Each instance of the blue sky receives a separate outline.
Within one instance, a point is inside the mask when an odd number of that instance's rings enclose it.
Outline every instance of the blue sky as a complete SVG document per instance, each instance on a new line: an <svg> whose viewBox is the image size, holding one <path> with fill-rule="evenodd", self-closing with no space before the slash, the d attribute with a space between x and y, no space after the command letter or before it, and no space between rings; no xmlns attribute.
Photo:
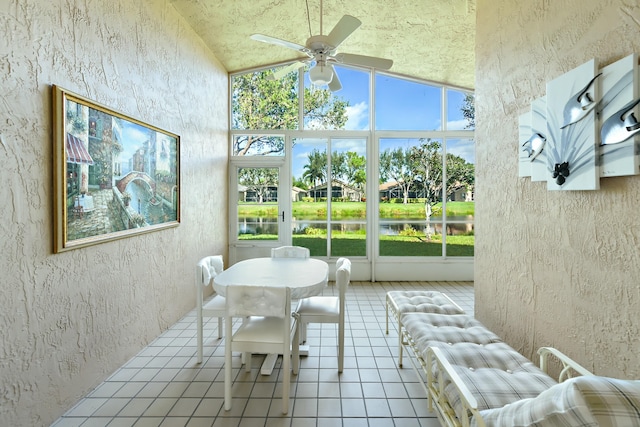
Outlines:
<svg viewBox="0 0 640 427"><path fill-rule="evenodd" d="M441 88L400 78L379 74L376 78L376 92L377 122L375 127L379 130L442 130L442 120L440 116L442 104ZM342 89L336 92L336 96L348 100L350 105L347 111L349 118L346 129L351 130L368 130L369 100L369 73L344 67L336 66L335 68L342 84ZM450 89L447 92L447 130L461 130L465 128L466 122L460 110L464 97L464 92ZM308 76L305 75L305 84L309 86Z"/></svg>
<svg viewBox="0 0 640 427"><path fill-rule="evenodd" d="M442 95L441 88L404 79L378 74L376 84L377 130L423 130L427 131L442 130ZM347 110L348 120L346 126L346 130L369 130L369 73L357 70L336 66L336 70L343 88L334 95L350 102ZM465 94L455 90L447 90L447 130L463 130L466 124L460 109ZM322 151L326 149L326 141L308 139L304 141L297 141L294 147L293 176L299 178L303 173L302 167L307 161L308 155L315 147ZM448 152L459 156L475 164L475 148L472 141L448 139L447 144ZM354 151L365 156L365 140L350 140L342 139L333 141L332 151ZM403 146L418 142L414 140L400 139L397 144ZM309 85L308 75L305 74L305 85Z"/></svg>

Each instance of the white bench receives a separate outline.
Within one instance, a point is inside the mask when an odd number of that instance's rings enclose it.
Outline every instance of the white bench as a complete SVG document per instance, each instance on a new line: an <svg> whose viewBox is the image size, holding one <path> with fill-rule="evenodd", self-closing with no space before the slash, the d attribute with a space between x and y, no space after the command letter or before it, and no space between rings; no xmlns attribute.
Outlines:
<svg viewBox="0 0 640 427"><path fill-rule="evenodd" d="M540 368L505 343L470 315L447 315L428 313L406 313L401 315L403 330L403 343L412 356L411 360L426 391L430 410L435 409L442 424L450 427L483 426L503 427L522 426L629 426L640 427L640 381L619 380L596 376L556 349L544 348L539 350ZM547 367L551 356L561 362L561 371L557 379L550 377Z"/></svg>
<svg viewBox="0 0 640 427"><path fill-rule="evenodd" d="M389 334L389 319L391 315L396 320L398 336L398 366L402 368L403 350L403 330L402 326L401 315L405 313L412 313L416 312L421 313L456 314L465 314L464 310L451 300L447 295L437 291L408 290L402 291L389 291L386 295L386 334Z"/></svg>

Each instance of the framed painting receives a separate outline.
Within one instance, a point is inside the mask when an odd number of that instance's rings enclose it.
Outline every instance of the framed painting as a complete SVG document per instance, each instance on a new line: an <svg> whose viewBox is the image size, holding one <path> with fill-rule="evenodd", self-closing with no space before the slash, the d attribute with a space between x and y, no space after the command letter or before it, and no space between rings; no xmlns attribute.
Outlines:
<svg viewBox="0 0 640 427"><path fill-rule="evenodd" d="M180 136L130 117L54 85L53 89L54 163L54 249L56 253L117 239L177 226L180 221Z"/></svg>

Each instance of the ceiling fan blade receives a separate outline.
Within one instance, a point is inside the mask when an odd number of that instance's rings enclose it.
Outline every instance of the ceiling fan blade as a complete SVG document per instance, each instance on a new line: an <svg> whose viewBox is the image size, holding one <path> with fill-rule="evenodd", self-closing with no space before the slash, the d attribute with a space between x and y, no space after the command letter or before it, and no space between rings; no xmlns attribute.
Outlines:
<svg viewBox="0 0 640 427"><path fill-rule="evenodd" d="M306 62L297 61L289 65L284 66L276 70L273 74L268 77L269 80L278 80L282 78L291 72L300 68L304 66Z"/></svg>
<svg viewBox="0 0 640 427"><path fill-rule="evenodd" d="M249 37L254 40L270 44L276 45L295 50L308 54L308 49L305 47L296 43L291 42L269 36L264 35L260 34L253 34Z"/></svg>
<svg viewBox="0 0 640 427"><path fill-rule="evenodd" d="M329 88L331 92L335 92L341 90L342 86L337 73L334 67L331 67L333 72L333 76L331 81L328 85L328 89Z"/></svg>
<svg viewBox="0 0 640 427"><path fill-rule="evenodd" d="M344 15L341 19L332 30L327 37L328 44L335 48L336 48L350 35L361 25L361 21L353 16L348 15Z"/></svg>
<svg viewBox="0 0 640 427"><path fill-rule="evenodd" d="M374 68L384 70L388 70L393 65L393 61L388 59L381 58L362 55L343 53L341 53L334 56L335 60L340 63L356 65Z"/></svg>

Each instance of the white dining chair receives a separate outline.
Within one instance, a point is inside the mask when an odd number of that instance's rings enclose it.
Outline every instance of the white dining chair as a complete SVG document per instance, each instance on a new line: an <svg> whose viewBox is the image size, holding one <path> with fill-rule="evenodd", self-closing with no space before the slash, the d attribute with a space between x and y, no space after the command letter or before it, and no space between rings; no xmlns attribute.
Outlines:
<svg viewBox="0 0 640 427"><path fill-rule="evenodd" d="M223 326L223 321L226 311L225 298L220 295L214 294L211 299L204 303L204 293L207 287L211 285L214 277L223 271L223 257L219 254L202 258L197 264L196 273L196 292L197 330L197 363L202 363L203 357L203 317L218 317L218 338L222 338Z"/></svg>
<svg viewBox="0 0 640 427"><path fill-rule="evenodd" d="M243 353L246 373L251 371L251 353L269 353L282 355L282 414L288 413L289 407L290 381L291 369L294 374L298 374L299 364L298 346L294 345L292 350L291 342L298 342L298 332L296 319L291 316L291 292L289 287L276 287L241 285L227 286L226 293L225 361L225 382L224 405L226 411L230 410L232 406L232 352L237 351ZM244 317L243 322L236 331L232 332L232 317Z"/></svg>
<svg viewBox="0 0 640 427"><path fill-rule="evenodd" d="M282 247L271 248L271 258L310 258L310 253L309 249L305 247L295 246L280 246Z"/></svg>
<svg viewBox="0 0 640 427"><path fill-rule="evenodd" d="M344 362L345 309L345 300L346 292L350 282L351 266L350 260L346 258L339 258L336 263L336 286L338 290L338 296L315 296L304 298L299 301L296 309L293 315L298 318L300 332L299 333L300 339L293 344L299 346L301 342L306 342L307 325L310 323L334 323L338 324L338 372L342 373Z"/></svg>

